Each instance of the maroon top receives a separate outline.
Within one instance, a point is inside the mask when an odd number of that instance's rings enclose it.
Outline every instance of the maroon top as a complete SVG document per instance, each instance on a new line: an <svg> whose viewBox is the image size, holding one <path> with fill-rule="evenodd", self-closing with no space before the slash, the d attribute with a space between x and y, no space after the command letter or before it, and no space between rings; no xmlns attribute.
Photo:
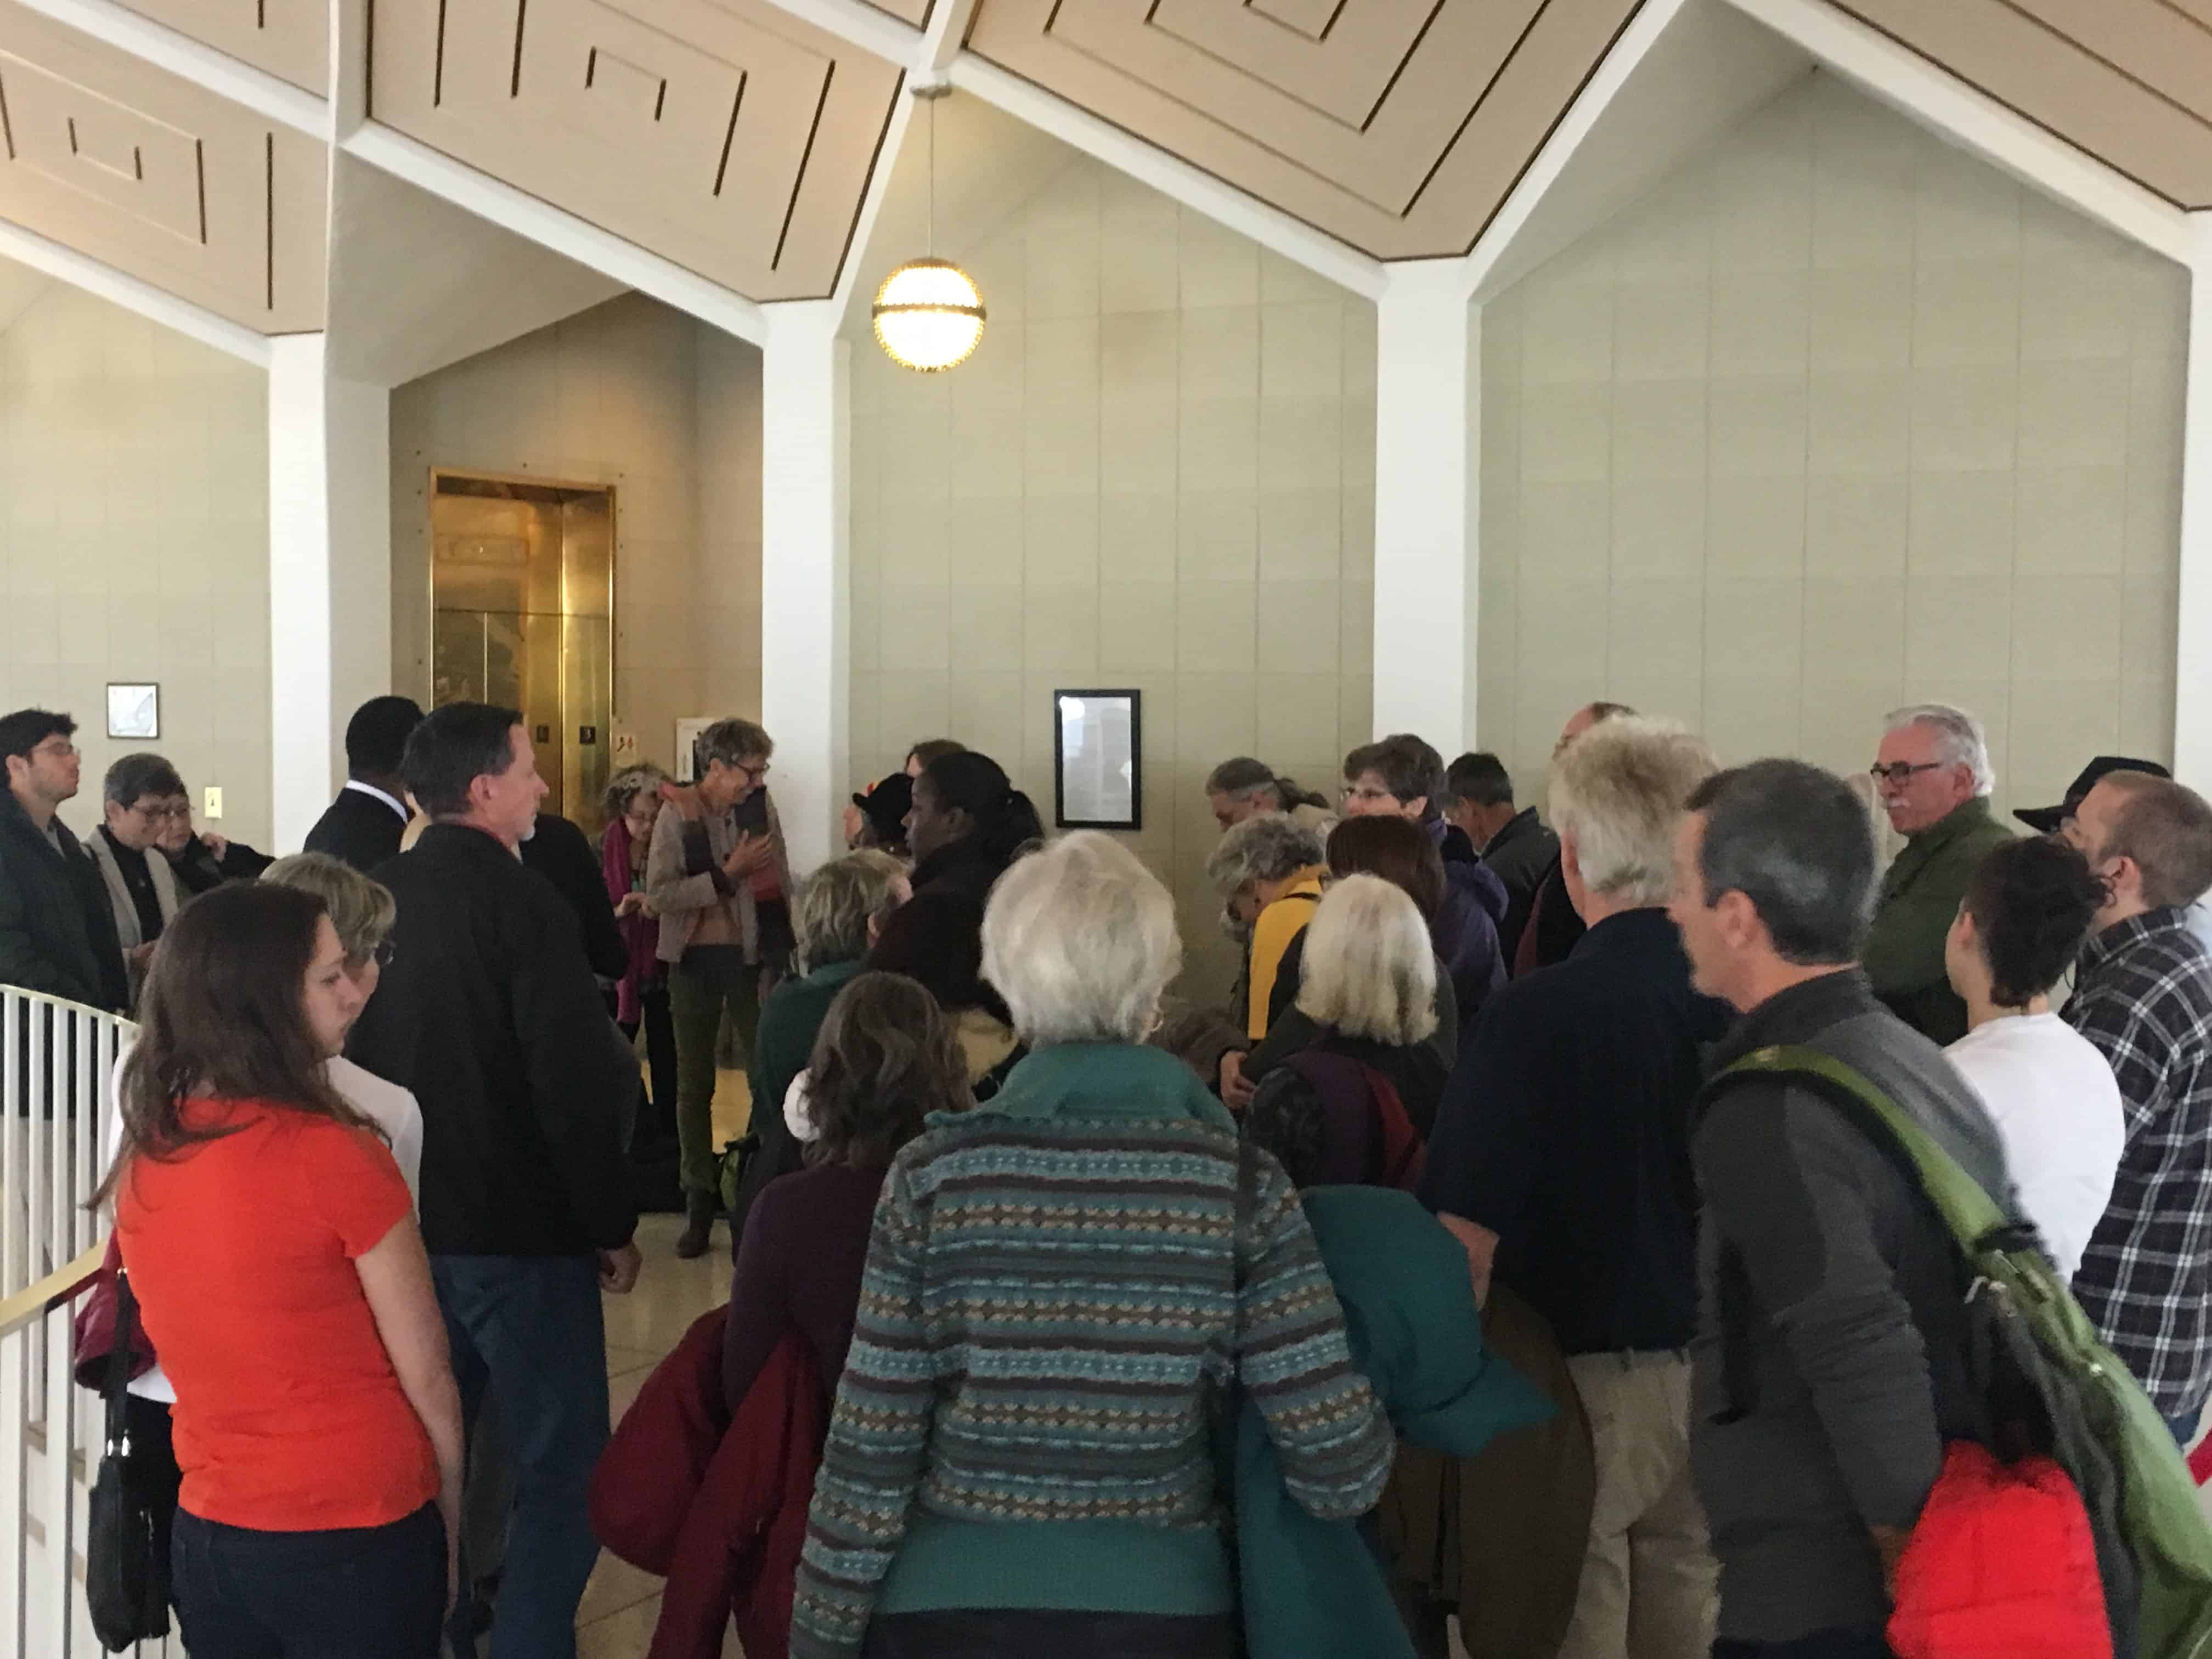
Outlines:
<svg viewBox="0 0 2212 1659"><path fill-rule="evenodd" d="M763 1188L748 1215L735 1264L724 1344L725 1397L734 1412L785 1334L797 1334L807 1346L822 1383L825 1402L834 1397L852 1339L872 1221L885 1170L834 1164L817 1166L777 1178Z"/></svg>

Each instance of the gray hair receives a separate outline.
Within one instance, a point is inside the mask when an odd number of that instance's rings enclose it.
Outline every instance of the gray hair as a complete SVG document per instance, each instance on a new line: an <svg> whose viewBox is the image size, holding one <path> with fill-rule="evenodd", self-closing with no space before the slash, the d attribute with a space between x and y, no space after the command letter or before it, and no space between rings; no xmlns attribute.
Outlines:
<svg viewBox="0 0 2212 1659"><path fill-rule="evenodd" d="M908 875L906 866L897 859L878 849L866 849L843 855L817 868L801 885L792 909L796 961L800 972L863 957L870 948L869 924L891 914L896 884Z"/></svg>
<svg viewBox="0 0 2212 1659"><path fill-rule="evenodd" d="M1204 789L1207 794L1224 794L1237 799L1248 799L1275 792L1277 779L1273 770L1262 762L1251 757L1237 757L1220 763L1208 775Z"/></svg>
<svg viewBox="0 0 2212 1659"><path fill-rule="evenodd" d="M1266 814L1239 823L1225 833L1206 860L1206 873L1223 897L1232 897L1258 882L1280 882L1326 860L1321 836L1285 814Z"/></svg>
<svg viewBox="0 0 2212 1659"><path fill-rule="evenodd" d="M1976 796L1987 797L1993 793L1996 777L1989 755L1984 726L1974 714L1952 705L1933 702L1905 707L1891 712L1885 719L1884 733L1915 726L1926 726L1936 732L1939 739L1939 754L1944 765L1966 765L1971 771Z"/></svg>
<svg viewBox="0 0 2212 1659"><path fill-rule="evenodd" d="M1162 996L1181 967L1182 951L1172 898L1164 886L1126 847L1101 832L1073 832L1016 861L991 893L982 927L983 975L1006 1001L1018 1035L1033 1048L1070 1042L1141 1043L1157 1023Z"/></svg>
<svg viewBox="0 0 2212 1659"><path fill-rule="evenodd" d="M1673 721L1618 714L1590 728L1562 752L1553 765L1548 789L1553 825L1560 836L1573 839L1582 878L1590 892L1647 906L1667 902L1674 889L1673 840L1685 804L1699 784L1716 771L1717 764L1708 745Z"/></svg>
<svg viewBox="0 0 2212 1659"><path fill-rule="evenodd" d="M1426 926L1413 900L1396 884L1373 874L1353 874L1332 884L1305 930L1302 981L1296 1006L1314 1021L1344 1034L1401 1048L1425 1042L1436 1032L1437 960Z"/></svg>
<svg viewBox="0 0 2212 1659"><path fill-rule="evenodd" d="M397 906L393 895L381 884L335 857L320 853L304 853L281 859L268 866L258 878L264 883L307 891L322 900L349 963L356 965L366 962L389 937L397 921Z"/></svg>
<svg viewBox="0 0 2212 1659"><path fill-rule="evenodd" d="M602 817L609 823L625 815L637 794L650 791L657 794L660 787L669 781L667 774L655 763L643 763L617 772L609 781L603 797Z"/></svg>
<svg viewBox="0 0 2212 1659"><path fill-rule="evenodd" d="M1864 949L1875 897L1876 855L1872 825L1847 782L1805 762L1771 758L1716 775L1699 785L1688 801L1688 811L1706 815L1698 863L1708 908L1730 890L1745 894L1768 930L1775 951L1784 961L1803 967L1855 963Z"/></svg>
<svg viewBox="0 0 2212 1659"><path fill-rule="evenodd" d="M763 728L753 721L739 718L720 720L700 732L695 744L696 771L702 775L712 763L718 761L732 767L749 758L766 759L773 754L774 743Z"/></svg>
<svg viewBox="0 0 2212 1659"><path fill-rule="evenodd" d="M163 799L186 793L185 787L173 765L164 757L155 753L143 752L124 756L112 763L105 775L103 792L106 801L126 809L134 807L140 799L149 796Z"/></svg>

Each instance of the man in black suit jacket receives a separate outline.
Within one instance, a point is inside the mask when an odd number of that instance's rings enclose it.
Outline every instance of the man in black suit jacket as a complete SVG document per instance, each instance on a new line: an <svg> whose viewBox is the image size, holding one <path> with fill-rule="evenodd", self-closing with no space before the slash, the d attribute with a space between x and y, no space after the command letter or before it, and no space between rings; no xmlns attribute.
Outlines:
<svg viewBox="0 0 2212 1659"><path fill-rule="evenodd" d="M349 780L306 838L304 850L331 854L367 874L399 854L402 836L410 817L399 770L408 738L423 719L422 710L410 698L388 695L369 700L350 719L345 738Z"/></svg>
<svg viewBox="0 0 2212 1659"><path fill-rule="evenodd" d="M582 928L586 954L594 974L603 980L621 980L629 970L629 950L620 933L600 864L585 832L568 818L542 812L536 817L533 833L520 845L521 863L546 878L576 914Z"/></svg>
<svg viewBox="0 0 2212 1659"><path fill-rule="evenodd" d="M393 958L347 1046L355 1062L414 1091L423 1111L421 1223L471 1431L488 1389L515 1453L514 1547L504 1564L496 1613L502 1640L516 1653L572 1653L576 1607L599 1550L588 1516L586 1486L609 1430L601 1291L629 1291L640 1270L620 1126L638 1088L637 1067L600 1000L574 915L546 879L524 868L515 854L546 792L518 712L458 702L422 720L404 752L405 782L433 822L413 849L374 872L398 901Z"/></svg>

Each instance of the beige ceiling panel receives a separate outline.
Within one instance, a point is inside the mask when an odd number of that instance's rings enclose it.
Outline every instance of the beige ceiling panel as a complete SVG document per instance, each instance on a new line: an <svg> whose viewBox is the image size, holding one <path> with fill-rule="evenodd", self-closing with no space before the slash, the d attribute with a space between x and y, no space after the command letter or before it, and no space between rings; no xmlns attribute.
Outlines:
<svg viewBox="0 0 2212 1659"><path fill-rule="evenodd" d="M2145 87L2201 117L2212 113L2212 30L2159 0L2010 0L2015 9L2079 45L2085 51L2141 82Z"/></svg>
<svg viewBox="0 0 2212 1659"><path fill-rule="evenodd" d="M928 22L933 0L868 0L875 9L898 18L918 28L925 28Z"/></svg>
<svg viewBox="0 0 2212 1659"><path fill-rule="evenodd" d="M326 157L323 147L301 134L273 127L241 107L9 3L0 4L0 216L252 329L271 333L318 330L323 323Z"/></svg>
<svg viewBox="0 0 2212 1659"><path fill-rule="evenodd" d="M1440 0L1430 27L1364 133L1349 128L1214 58L1194 70L1198 53L1179 40L1171 54L1157 27L1109 32L1133 9L1122 1L1080 7L1043 0L985 0L968 39L973 51L1381 259L1461 254L1468 249L1640 3L1634 0L1521 0L1517 9L1486 0ZM1334 45L1370 10L1351 1L1322 26Z"/></svg>
<svg viewBox="0 0 2212 1659"><path fill-rule="evenodd" d="M817 297L832 292L899 83L898 71L757 0L483 0L458 7L431 0L376 0L372 113L374 118L756 300Z"/></svg>
<svg viewBox="0 0 2212 1659"><path fill-rule="evenodd" d="M1247 0L1251 9L1316 40L1326 40L1334 25L1345 9L1346 0Z"/></svg>
<svg viewBox="0 0 2212 1659"><path fill-rule="evenodd" d="M1367 0L1338 28L1320 35L1295 28L1250 6L1217 0L1158 0L1134 8L1142 21L1181 42L1355 128L1365 125L1440 7L1436 0Z"/></svg>
<svg viewBox="0 0 2212 1659"><path fill-rule="evenodd" d="M1048 11L1048 43L1086 54L1113 72L1181 103L1199 120L1232 127L1386 213L1403 212L1545 0L1443 0L1412 60L1386 66L1376 52L1365 52L1358 85L1367 90L1347 117L1323 111L1250 70L1197 49L1147 19L1147 0L1097 0L1079 7L1062 4ZM1346 12L1322 51L1333 59L1357 62L1355 13ZM1186 13L1200 9L1200 0L1185 0Z"/></svg>
<svg viewBox="0 0 2212 1659"><path fill-rule="evenodd" d="M2212 129L2000 0L1848 0L1846 9L1986 94L2186 209L2212 205Z"/></svg>
<svg viewBox="0 0 2212 1659"><path fill-rule="evenodd" d="M128 8L316 94L327 97L329 76L328 0L121 0Z"/></svg>

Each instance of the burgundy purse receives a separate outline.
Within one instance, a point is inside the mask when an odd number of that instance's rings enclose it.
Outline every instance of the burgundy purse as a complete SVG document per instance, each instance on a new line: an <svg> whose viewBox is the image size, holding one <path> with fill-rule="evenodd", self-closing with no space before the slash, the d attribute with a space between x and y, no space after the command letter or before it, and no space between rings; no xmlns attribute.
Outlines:
<svg viewBox="0 0 2212 1659"><path fill-rule="evenodd" d="M73 1318L74 1376L79 1386L97 1390L104 1385L107 1361L114 1346L118 1306L117 1276L121 1265L118 1242L111 1232L101 1266L90 1280ZM131 1350L127 1376L134 1379L155 1365L155 1356L141 1320L131 1320L129 1336Z"/></svg>

